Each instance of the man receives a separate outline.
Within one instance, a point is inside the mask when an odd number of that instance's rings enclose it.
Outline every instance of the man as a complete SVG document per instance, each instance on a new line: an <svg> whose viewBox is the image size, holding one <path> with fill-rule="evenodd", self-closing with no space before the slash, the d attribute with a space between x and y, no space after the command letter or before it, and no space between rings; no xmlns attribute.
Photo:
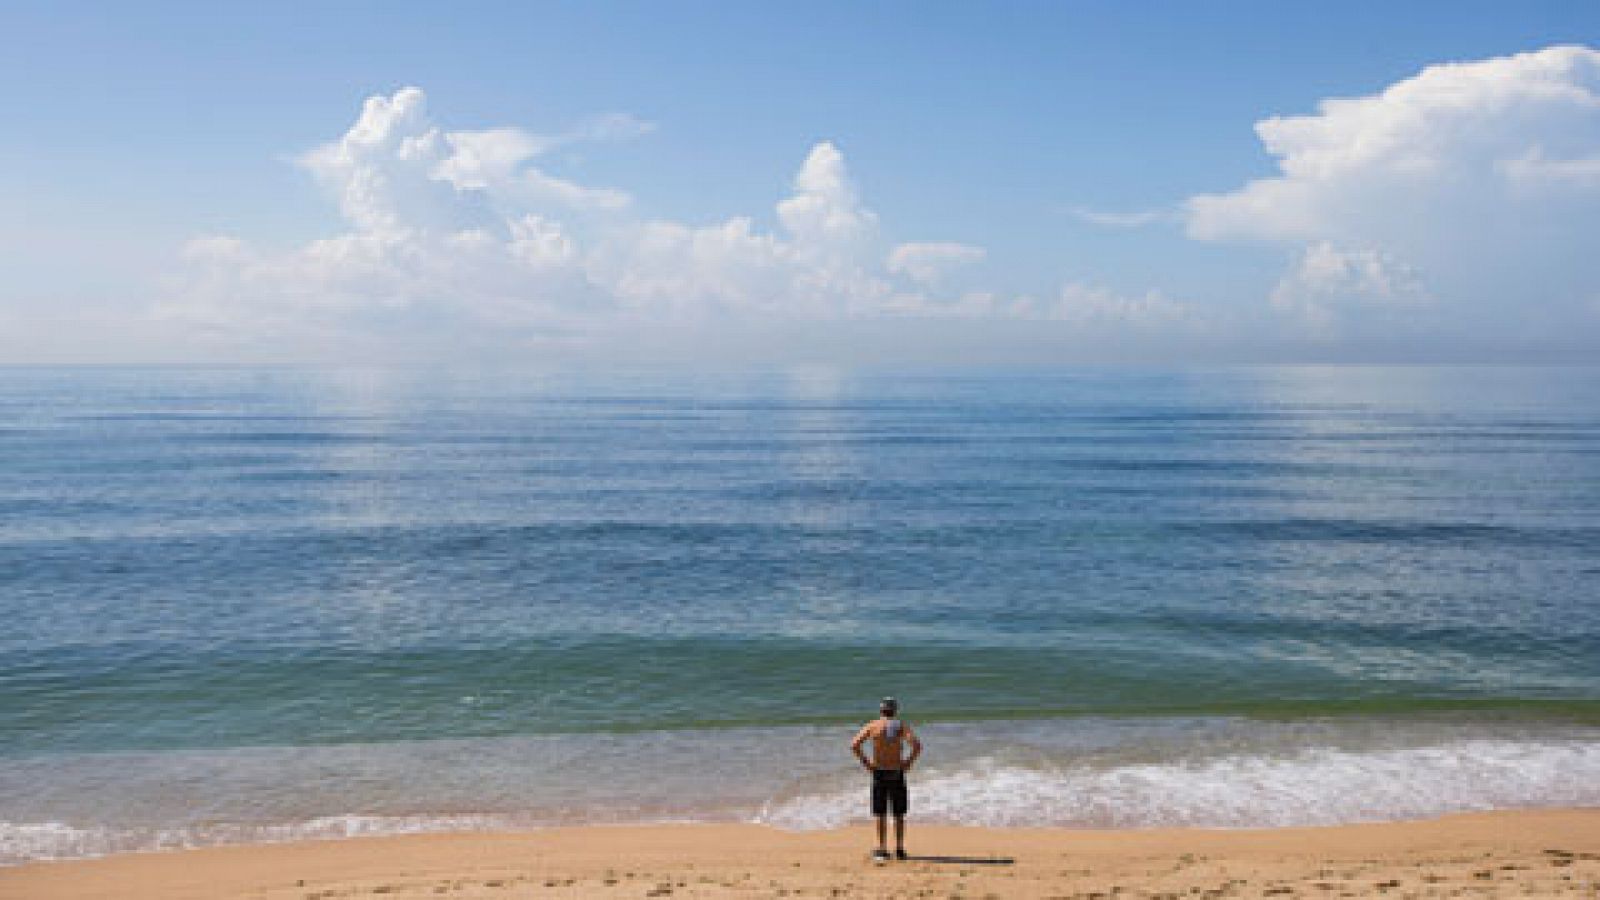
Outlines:
<svg viewBox="0 0 1600 900"><path fill-rule="evenodd" d="M923 749L922 743L909 726L897 718L898 702L891 696L880 702L880 717L862 727L851 743L851 751L862 765L872 774L871 809L876 821L878 846L873 855L874 861L888 861L886 817L892 809L895 820L896 858L904 860L908 857L904 848L904 819L908 806L908 796L905 774L911 770ZM870 740L872 744L872 757L870 761L861 748ZM902 753L906 744L910 747L909 757Z"/></svg>

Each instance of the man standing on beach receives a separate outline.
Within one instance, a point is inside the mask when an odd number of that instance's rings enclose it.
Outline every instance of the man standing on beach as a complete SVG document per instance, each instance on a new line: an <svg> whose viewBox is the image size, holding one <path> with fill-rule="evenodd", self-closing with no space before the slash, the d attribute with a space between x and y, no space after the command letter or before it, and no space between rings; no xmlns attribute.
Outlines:
<svg viewBox="0 0 1600 900"><path fill-rule="evenodd" d="M908 858L904 846L905 817L908 806L906 776L922 752L923 745L911 728L897 718L898 702L891 696L880 701L880 717L862 727L851 743L851 750L862 766L872 773L871 809L876 821L878 846L873 855L876 861L886 861L889 857L887 846L886 817L892 809L895 821L896 857L902 860ZM861 748L870 740L872 744L872 756L870 761ZM903 748L910 744L909 756L903 755Z"/></svg>

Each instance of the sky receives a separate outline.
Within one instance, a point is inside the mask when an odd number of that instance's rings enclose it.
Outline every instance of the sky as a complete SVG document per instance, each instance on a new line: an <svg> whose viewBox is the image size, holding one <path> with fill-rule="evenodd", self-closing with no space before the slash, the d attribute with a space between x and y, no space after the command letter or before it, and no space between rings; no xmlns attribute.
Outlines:
<svg viewBox="0 0 1600 900"><path fill-rule="evenodd" d="M1593 3L536 3L0 4L0 364L441 361L921 364L1360 362L1586 362L1600 357L1600 8Z"/></svg>

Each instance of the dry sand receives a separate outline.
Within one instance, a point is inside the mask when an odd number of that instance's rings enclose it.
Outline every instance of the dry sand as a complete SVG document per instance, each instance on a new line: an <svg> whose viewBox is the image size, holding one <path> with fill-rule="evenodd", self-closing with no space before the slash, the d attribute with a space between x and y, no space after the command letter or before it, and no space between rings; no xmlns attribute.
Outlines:
<svg viewBox="0 0 1600 900"><path fill-rule="evenodd" d="M1540 897L1600 897L1600 809L1473 814L1422 822L1250 831L1175 830L1139 831L999 830L913 826L911 849L923 859L877 866L868 861L869 828L795 834L752 825L689 825L569 828L521 833L406 836L128 855L97 860L42 863L0 870L0 897L6 900L200 898L333 900L343 898L692 897L857 897L1137 898Z"/></svg>

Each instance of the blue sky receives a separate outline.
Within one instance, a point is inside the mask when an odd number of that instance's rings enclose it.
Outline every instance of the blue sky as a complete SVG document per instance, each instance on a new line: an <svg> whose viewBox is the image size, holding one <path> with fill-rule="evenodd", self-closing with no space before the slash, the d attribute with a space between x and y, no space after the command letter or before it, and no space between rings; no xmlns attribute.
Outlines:
<svg viewBox="0 0 1600 900"><path fill-rule="evenodd" d="M1449 4L423 4L30 4L1 6L0 100L10 120L0 137L0 362L442 356L501 348L512 355L606 359L647 343L670 357L738 343L750 358L967 358L983 361L1521 358L1580 358L1600 347L1600 282L1574 235L1600 222L1600 124L1582 99L1545 103L1549 81L1593 93L1600 8L1589 3ZM510 129L527 138L510 171L453 175L444 219L405 200L406 221L359 224L343 190L376 177L399 184L389 158L310 165L307 156L348 136L369 96L392 99L409 86L422 91L402 126L446 135ZM1402 134L1447 164L1427 182L1388 180L1408 152L1265 199L1304 208L1256 210L1244 187L1284 171L1254 126L1275 116L1315 116L1326 98L1371 98L1451 61L1485 66L1459 83L1423 79L1417 122L1442 114L1438 98L1467 91L1482 103L1437 125L1395 132L1384 104L1331 124L1306 159ZM801 235L778 209L787 197L809 205L849 227ZM625 193L625 208L580 208L562 185ZM1564 44L1584 53L1527 64L1507 61ZM469 231L497 243L470 256L452 236ZM1232 196L1231 209L1196 214L1193 197ZM527 258L526 227L536 227L547 256ZM311 244L346 237L335 263ZM709 231L748 217L748 236ZM533 195L519 179L532 170L549 190ZM1497 171L1516 184L1502 191L1481 188ZM1516 221L1514 234L1462 221ZM466 207L493 212L464 226Z"/></svg>

